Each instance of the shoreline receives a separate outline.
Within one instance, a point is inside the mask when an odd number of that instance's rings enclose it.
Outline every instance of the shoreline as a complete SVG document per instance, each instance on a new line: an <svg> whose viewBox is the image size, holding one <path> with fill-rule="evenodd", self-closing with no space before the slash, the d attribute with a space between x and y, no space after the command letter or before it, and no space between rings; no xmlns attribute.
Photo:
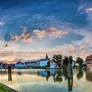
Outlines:
<svg viewBox="0 0 92 92"><path fill-rule="evenodd" d="M16 89L11 88L4 84L0 82L0 84L6 88L8 88L8 89L12 91L10 92L19 92L15 90Z"/></svg>

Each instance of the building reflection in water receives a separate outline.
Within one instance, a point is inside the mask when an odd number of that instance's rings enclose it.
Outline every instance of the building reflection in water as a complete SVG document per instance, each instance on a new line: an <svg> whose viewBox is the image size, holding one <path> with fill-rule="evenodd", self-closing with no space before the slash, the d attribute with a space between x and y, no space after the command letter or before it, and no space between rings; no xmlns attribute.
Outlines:
<svg viewBox="0 0 92 92"><path fill-rule="evenodd" d="M69 92L72 91L73 85L73 73L72 64L68 63L68 90Z"/></svg>
<svg viewBox="0 0 92 92"><path fill-rule="evenodd" d="M28 71L30 72L25 71L27 72L22 72L22 73L27 74L31 74L29 75L34 74L35 74L39 76L45 77L48 82L49 80L49 78L52 77L54 82L59 82L60 83L66 81L67 81L67 88L69 92L72 91L73 87L73 74L72 72L70 79L69 76L69 71L66 69L42 69L38 70L34 72L32 72ZM11 71L11 67L8 67L8 81L12 81L12 72L14 74L15 73L19 75L20 77L21 75L21 72L14 72ZM78 80L82 78L84 74L82 73L85 72L81 69L77 69L77 72L75 72L76 76ZM86 71L86 76L85 77L87 80L92 82L92 71Z"/></svg>
<svg viewBox="0 0 92 92"><path fill-rule="evenodd" d="M88 81L92 82L92 71L86 71L86 77L87 81Z"/></svg>
<svg viewBox="0 0 92 92"><path fill-rule="evenodd" d="M50 76L50 70L47 70L47 74L46 78L47 82Z"/></svg>
<svg viewBox="0 0 92 92"><path fill-rule="evenodd" d="M78 68L78 72L77 75L76 75L78 80L82 78L84 74L83 75L83 71L82 68Z"/></svg>
<svg viewBox="0 0 92 92"><path fill-rule="evenodd" d="M63 81L62 76L62 72L59 68L59 71L58 69L56 73L53 77L54 82L62 82Z"/></svg>
<svg viewBox="0 0 92 92"><path fill-rule="evenodd" d="M68 78L68 91L72 91L73 85L73 78Z"/></svg>
<svg viewBox="0 0 92 92"><path fill-rule="evenodd" d="M67 79L68 91L72 91L73 85L73 75L72 73L71 78L68 78L68 71L67 70L55 69L47 69L49 70L42 69L39 74L41 75L39 76L43 76L46 77L47 82L51 76L53 77L53 81L56 82L63 82L63 76L66 81ZM67 73L67 74L66 75L66 73Z"/></svg>

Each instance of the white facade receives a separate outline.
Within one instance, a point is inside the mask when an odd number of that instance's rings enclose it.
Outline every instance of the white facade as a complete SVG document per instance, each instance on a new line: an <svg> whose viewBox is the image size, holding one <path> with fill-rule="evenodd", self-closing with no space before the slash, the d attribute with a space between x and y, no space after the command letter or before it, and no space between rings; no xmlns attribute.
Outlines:
<svg viewBox="0 0 92 92"><path fill-rule="evenodd" d="M40 67L43 67L47 65L48 60L42 60L44 61L40 61Z"/></svg>
<svg viewBox="0 0 92 92"><path fill-rule="evenodd" d="M52 62L50 62L50 68L55 68L56 67L56 63Z"/></svg>

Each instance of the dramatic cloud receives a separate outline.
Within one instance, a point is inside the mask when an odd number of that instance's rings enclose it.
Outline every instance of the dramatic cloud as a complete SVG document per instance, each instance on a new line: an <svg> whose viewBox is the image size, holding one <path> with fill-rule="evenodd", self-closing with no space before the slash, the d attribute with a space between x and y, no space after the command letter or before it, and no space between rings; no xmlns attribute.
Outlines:
<svg viewBox="0 0 92 92"><path fill-rule="evenodd" d="M22 33L22 34L14 36L11 37L12 42L13 41L17 41L20 40L24 42L28 42L28 41L32 42L32 40L31 33Z"/></svg>
<svg viewBox="0 0 92 92"><path fill-rule="evenodd" d="M67 0L67 2L60 0L60 2L55 2L58 0L56 0L52 2L49 0L42 0L39 6L38 2L39 4L39 1L35 2L34 3L30 0L30 3L27 3L26 0L22 0L24 1L16 5L16 1L12 3L12 6L7 0L7 5L0 2L0 5L4 8L1 8L0 13L0 41L1 39L0 43L3 45L0 45L0 50L5 51L36 51L40 52L42 51L46 52L51 56L56 53L56 54L59 53L63 55L72 55L75 57L79 56L85 58L87 54L88 55L92 53L92 41L91 43L92 35L91 37L92 33L92 1L90 0L78 0L80 1L74 0ZM39 53L38 57L42 56ZM36 59L35 55L31 58L35 57ZM2 42L2 40L4 41L6 42ZM30 57L29 55L27 58ZM25 56L25 54L22 55ZM23 29L24 27L24 31ZM7 45L8 43L8 47Z"/></svg>
<svg viewBox="0 0 92 92"><path fill-rule="evenodd" d="M31 32L26 32L26 27L24 27L24 29L23 33L15 36L12 36L10 39L13 41L19 41L20 40L24 42L32 42L32 36Z"/></svg>
<svg viewBox="0 0 92 92"><path fill-rule="evenodd" d="M55 38L53 37L57 38L61 38L62 36L67 34L68 33L62 30L56 30L58 29L51 27L53 28L49 28L47 31L47 35L51 38Z"/></svg>
<svg viewBox="0 0 92 92"><path fill-rule="evenodd" d="M35 37L41 40L42 39L46 37L49 37L51 39L57 38L61 38L62 36L67 34L68 33L62 30L57 30L56 28L52 27L50 28L49 28L46 30L34 30L31 32L25 32L24 30L24 33L14 36L11 37L12 42L13 41L14 41L18 40L16 41L20 40L24 42L30 41L31 42L33 41L31 40Z"/></svg>
<svg viewBox="0 0 92 92"><path fill-rule="evenodd" d="M45 37L48 37L52 39L55 38L61 38L62 36L67 34L67 32L60 30L55 29L57 28L52 27L50 28L49 28L46 30L41 30L43 31L37 30L35 30L33 31L38 38L41 39Z"/></svg>
<svg viewBox="0 0 92 92"><path fill-rule="evenodd" d="M41 39L47 36L46 31L42 30L43 31L37 30L33 30L33 32L37 38Z"/></svg>

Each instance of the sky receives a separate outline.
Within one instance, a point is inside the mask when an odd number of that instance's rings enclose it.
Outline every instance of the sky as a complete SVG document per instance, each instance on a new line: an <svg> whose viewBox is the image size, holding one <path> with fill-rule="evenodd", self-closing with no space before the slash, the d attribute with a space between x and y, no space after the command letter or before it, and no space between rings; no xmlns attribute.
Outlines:
<svg viewBox="0 0 92 92"><path fill-rule="evenodd" d="M0 51L12 51L19 52L17 51L28 52L42 52L47 53L50 55L52 55L56 53L59 53L63 55L72 55L75 57L79 56L83 58L84 58L88 55L92 54L92 41L91 43L92 35L92 0L0 0Z"/></svg>

